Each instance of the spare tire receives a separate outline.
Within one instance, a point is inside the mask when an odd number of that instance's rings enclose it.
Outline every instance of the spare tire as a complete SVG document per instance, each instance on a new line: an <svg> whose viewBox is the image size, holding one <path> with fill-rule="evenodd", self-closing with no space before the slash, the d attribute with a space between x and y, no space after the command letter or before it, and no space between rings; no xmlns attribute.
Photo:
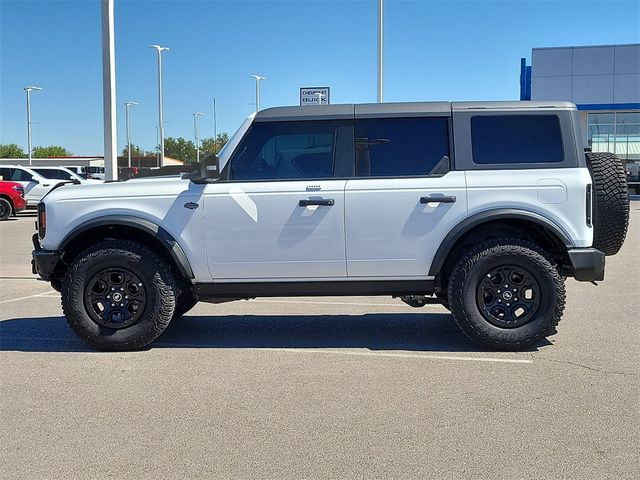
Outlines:
<svg viewBox="0 0 640 480"><path fill-rule="evenodd" d="M594 235L593 246L607 255L615 255L622 247L627 231L629 219L629 199L628 186L623 165L618 157L610 153L604 153L586 152L587 164L593 180L593 219Z"/></svg>

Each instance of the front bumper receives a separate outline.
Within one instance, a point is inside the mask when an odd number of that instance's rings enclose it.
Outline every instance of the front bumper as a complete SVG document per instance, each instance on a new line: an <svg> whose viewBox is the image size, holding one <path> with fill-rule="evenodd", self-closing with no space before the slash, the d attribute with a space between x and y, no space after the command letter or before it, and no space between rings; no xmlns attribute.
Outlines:
<svg viewBox="0 0 640 480"><path fill-rule="evenodd" d="M605 254L594 248L575 248L568 250L569 258L573 268L573 275L576 280L581 281L600 281L604 280L605 261Z"/></svg>
<svg viewBox="0 0 640 480"><path fill-rule="evenodd" d="M51 251L42 249L38 237L37 233L33 235L32 240L35 249L32 252L32 273L38 275L43 279L49 281L53 279L55 270L62 257L61 253L57 251Z"/></svg>

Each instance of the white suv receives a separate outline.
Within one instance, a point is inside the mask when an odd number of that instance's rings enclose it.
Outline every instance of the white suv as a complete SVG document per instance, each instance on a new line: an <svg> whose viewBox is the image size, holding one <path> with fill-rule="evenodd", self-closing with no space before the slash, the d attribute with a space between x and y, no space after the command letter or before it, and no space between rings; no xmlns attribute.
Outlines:
<svg viewBox="0 0 640 480"><path fill-rule="evenodd" d="M61 180L52 179L44 176L32 169L23 166L13 165L0 165L0 177L4 180L18 182L23 186L25 192L26 208L35 209L43 197L59 184Z"/></svg>
<svg viewBox="0 0 640 480"><path fill-rule="evenodd" d="M94 348L109 350L138 349L160 336L171 320L182 315L198 301L219 302L265 296L330 295L391 295L417 307L436 302L448 307L465 335L484 346L508 350L527 348L554 332L565 305L565 276L586 281L603 280L605 255L615 254L624 242L628 221L629 201L622 163L613 155L584 153L577 109L572 103L521 102L448 103L442 102L270 108L248 118L211 165L189 178L165 178L56 189L39 205L39 232L34 236L33 269L61 292L64 312L71 327Z"/></svg>

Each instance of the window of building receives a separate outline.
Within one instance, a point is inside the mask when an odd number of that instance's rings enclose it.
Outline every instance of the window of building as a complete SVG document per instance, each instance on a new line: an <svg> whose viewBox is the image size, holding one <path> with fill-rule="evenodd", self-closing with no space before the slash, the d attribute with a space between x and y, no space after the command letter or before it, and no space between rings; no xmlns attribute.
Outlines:
<svg viewBox="0 0 640 480"><path fill-rule="evenodd" d="M623 161L628 180L634 182L640 181L640 112L624 112L602 113L588 113L588 144L593 152L608 152L613 153Z"/></svg>
<svg viewBox="0 0 640 480"><path fill-rule="evenodd" d="M449 139L447 118L430 117L422 118L362 119L356 121L355 130L356 164L356 175L360 177L383 176L416 176L432 174L437 167L437 173L445 173L449 168Z"/></svg>
<svg viewBox="0 0 640 480"><path fill-rule="evenodd" d="M237 149L230 161L230 171L229 178L233 180L315 179L332 177L333 171L337 122L289 122L255 123Z"/></svg>
<svg viewBox="0 0 640 480"><path fill-rule="evenodd" d="M483 115L471 117L472 156L474 164L529 164L562 162L564 158L562 137L558 117L554 115Z"/></svg>

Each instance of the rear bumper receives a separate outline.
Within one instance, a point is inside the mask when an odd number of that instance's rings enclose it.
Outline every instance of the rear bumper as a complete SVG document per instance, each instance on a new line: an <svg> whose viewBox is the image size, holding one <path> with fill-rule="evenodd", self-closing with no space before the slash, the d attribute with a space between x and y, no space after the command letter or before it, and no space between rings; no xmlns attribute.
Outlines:
<svg viewBox="0 0 640 480"><path fill-rule="evenodd" d="M567 250L573 269L573 275L576 280L581 281L600 281L604 280L605 261L605 254L594 248L577 248Z"/></svg>
<svg viewBox="0 0 640 480"><path fill-rule="evenodd" d="M32 273L38 275L43 279L49 281L53 279L55 270L58 264L61 260L62 254L57 251L50 251L42 249L40 245L37 233L33 235L32 240L35 249L32 252Z"/></svg>

